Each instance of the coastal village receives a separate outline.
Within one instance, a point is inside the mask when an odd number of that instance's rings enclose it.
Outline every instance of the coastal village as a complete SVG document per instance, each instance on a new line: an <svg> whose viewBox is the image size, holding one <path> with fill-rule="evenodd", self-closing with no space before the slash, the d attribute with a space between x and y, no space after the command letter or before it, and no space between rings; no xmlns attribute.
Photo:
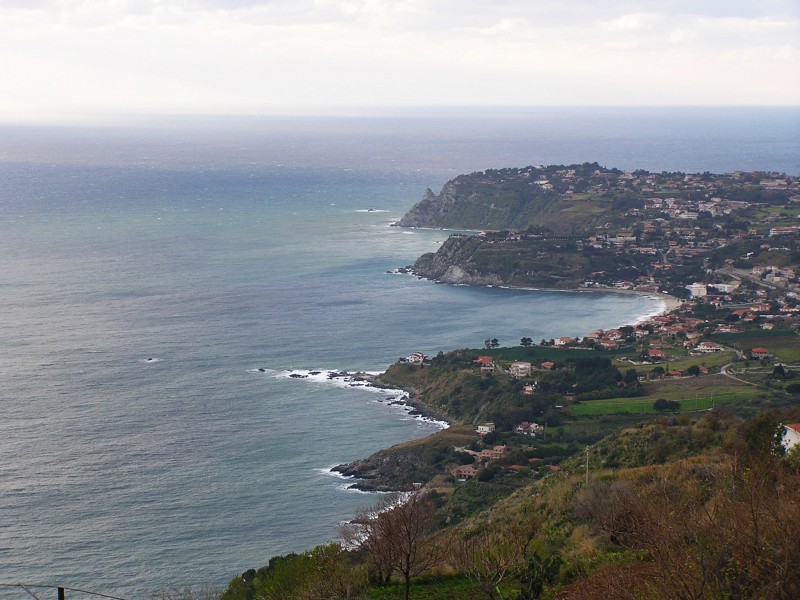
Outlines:
<svg viewBox="0 0 800 600"><path fill-rule="evenodd" d="M484 349L492 352L471 358L475 372L518 380L520 397L558 393L538 416L497 427L493 421L480 422L475 430L482 442L456 449L472 458L447 465L444 472L457 479L469 479L494 463L518 472L520 468L535 467L545 473L560 469L556 461L528 455L545 436L548 416L560 424L587 409L587 393L576 393L577 383L554 388L553 383L564 378L573 356L584 356L587 350L609 358L616 373L619 399L606 390L597 393L595 402L604 402L610 412L709 410L737 400L721 391L714 399L714 387L730 391L727 384L794 394L800 391L800 355L800 243L800 179L777 173L677 174L626 173L598 168L580 177L574 168L530 167L513 175L532 180L531 184L573 198L580 193L607 194L624 188L640 199L610 222L597 224L581 236L531 230L482 231L476 235L489 245L502 246L559 241L575 244L581 252L596 252L614 258L607 263L624 266L590 272L578 289L656 295L665 302L665 312L634 324L609 330L596 329L580 337L565 336L538 342L522 336L519 349L543 357L539 360L516 360L498 349L499 341L486 339ZM415 352L400 361L415 365L431 365L430 358ZM682 400L657 398L659 388L670 389L676 399L684 386ZM635 376L637 391L623 394ZM524 458L519 465L509 458L516 453ZM791 440L790 425L785 433Z"/></svg>
<svg viewBox="0 0 800 600"><path fill-rule="evenodd" d="M360 588L365 598L408 598L412 588L425 598L796 598L800 591L800 322L800 178L777 173L702 174L625 172L592 164L495 170L455 178L438 197L429 192L400 222L406 226L458 226L475 232L452 234L439 249L400 271L444 283L552 288L579 292L653 295L665 303L663 312L624 326L538 340L522 329L517 340L486 339L472 347L427 354L418 350L400 358L381 375L353 374L354 385L370 385L402 392L391 402L411 405L413 415L450 423L437 433L388 448L332 470L355 480L347 486L364 491L403 492L396 501L384 500L343 527L343 541L278 558L233 580L221 600L251 600L274 583L295 578L296 569L320 574L319 586L343 581L338 598ZM503 227L474 225L497 218L504 213ZM535 213L534 225L516 216Z"/></svg>

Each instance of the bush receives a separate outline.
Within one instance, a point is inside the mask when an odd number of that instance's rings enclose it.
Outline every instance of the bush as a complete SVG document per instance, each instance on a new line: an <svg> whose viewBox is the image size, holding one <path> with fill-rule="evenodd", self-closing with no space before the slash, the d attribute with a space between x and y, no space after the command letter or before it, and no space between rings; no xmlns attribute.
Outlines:
<svg viewBox="0 0 800 600"><path fill-rule="evenodd" d="M681 405L679 401L667 400L662 398L657 400L653 404L653 408L658 411L665 411L670 410L674 411L679 410Z"/></svg>

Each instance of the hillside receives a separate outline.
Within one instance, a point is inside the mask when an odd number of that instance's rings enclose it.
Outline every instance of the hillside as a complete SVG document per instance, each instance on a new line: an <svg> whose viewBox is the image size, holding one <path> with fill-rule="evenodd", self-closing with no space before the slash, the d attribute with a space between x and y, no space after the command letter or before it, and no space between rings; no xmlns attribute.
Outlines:
<svg viewBox="0 0 800 600"><path fill-rule="evenodd" d="M800 419L797 407L786 412L768 411L746 421L729 413L661 418L648 424L621 430L562 464L562 470L515 487L508 482L519 476L503 469L455 486L442 480L425 492L413 492L402 506L381 501L378 515L362 512L342 532L358 548L350 551L335 543L273 559L261 569L251 569L232 580L221 600L323 599L478 598L590 598L607 599L738 598L795 599L800 591L800 463L797 451L784 456L776 437L780 421ZM608 458L613 456L617 467L610 468ZM666 456L658 448L669 447Z"/></svg>
<svg viewBox="0 0 800 600"><path fill-rule="evenodd" d="M608 269L613 266L624 263L613 256L585 250L579 240L569 236L518 235L510 238L504 238L488 234L474 237L454 235L447 239L436 252L422 255L407 269L420 277L451 284L488 285L507 285L519 287L541 287L557 289L574 289L587 279L592 270L601 268Z"/></svg>
<svg viewBox="0 0 800 600"><path fill-rule="evenodd" d="M749 272L754 265L769 270L783 281L795 278L800 255L797 219L800 214L800 178L768 173L701 174L632 172L628 173L589 164L494 170L462 175L446 183L438 196L429 191L396 225L400 226L482 230L475 236L455 233L434 253L425 254L404 270L442 283L573 289L580 286L665 292L684 298L689 284L706 280L725 285L763 276L765 271Z"/></svg>
<svg viewBox="0 0 800 600"><path fill-rule="evenodd" d="M560 172L563 167L526 167L494 170L461 175L446 183L438 195L428 188L422 199L396 225L403 227L426 227L499 230L506 229L524 230L531 226L543 227L559 233L581 232L589 225L602 222L612 211L617 194L600 191L591 195L568 195L570 184L565 184ZM594 179L596 184L605 180L606 175L593 175L607 171L595 163L567 167L574 176L581 177L587 188Z"/></svg>

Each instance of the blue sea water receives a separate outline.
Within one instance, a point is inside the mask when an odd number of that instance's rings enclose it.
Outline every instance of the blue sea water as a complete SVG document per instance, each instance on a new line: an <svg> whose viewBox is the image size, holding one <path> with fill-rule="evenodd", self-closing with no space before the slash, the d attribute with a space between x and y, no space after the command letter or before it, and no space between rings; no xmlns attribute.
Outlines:
<svg viewBox="0 0 800 600"><path fill-rule="evenodd" d="M375 498L351 491L327 469L395 443L431 433L438 426L411 418L374 391L348 389L323 381L286 378L287 369L382 369L402 355L480 345L488 336L514 346L523 335L536 340L622 324L661 310L660 301L643 297L442 286L389 272L441 244L447 232L389 228L430 187L435 190L458 173L495 167L594 161L624 169L699 171L768 170L800 174L800 111L796 109L545 109L526 111L415 114L392 118L174 119L101 127L0 126L0 569L0 582L56 583L131 598L146 598L164 588L202 582L222 587L231 577L280 553L300 551L336 537L338 524ZM1 597L22 597L25 592L0 590Z"/></svg>

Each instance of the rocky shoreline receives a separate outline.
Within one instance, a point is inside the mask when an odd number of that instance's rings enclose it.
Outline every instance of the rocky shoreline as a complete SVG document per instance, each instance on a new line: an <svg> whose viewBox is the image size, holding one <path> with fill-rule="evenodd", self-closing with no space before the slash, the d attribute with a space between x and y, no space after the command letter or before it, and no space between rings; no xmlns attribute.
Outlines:
<svg viewBox="0 0 800 600"><path fill-rule="evenodd" d="M367 458L335 466L330 470L345 477L358 479L346 488L369 492L397 492L412 489L411 485L398 485L398 480L402 479L403 475L413 470L413 461L407 460L400 454L392 452L392 447L379 451ZM389 401L388 405L400 405L409 407L407 414L413 417L442 424L444 428L449 428L453 423L443 415L434 411L419 401L417 391L412 389L404 389L401 397ZM378 379L379 375L361 372L355 373L341 373L340 375L349 377L354 381L363 382L364 386L387 390L398 390L397 387L384 384Z"/></svg>
<svg viewBox="0 0 800 600"><path fill-rule="evenodd" d="M419 479L431 478L435 474L422 471L413 453L403 451L421 442L421 439L378 451L367 458L335 466L330 470L346 477L358 480L346 487L366 492L399 492L411 490L417 482L408 481L409 473L417 473L424 476ZM681 305L681 300L667 294L633 290L581 287L576 289L564 290L545 290L537 288L513 288L541 291L554 291L578 293L607 293L636 295L659 298L665 305L660 314L670 313ZM418 391L411 389L404 389L401 399L392 400L389 404L404 404L411 407L409 415L445 423L452 428L455 424L452 420L432 410L420 401ZM359 372L355 373L339 373L338 376L346 376L367 386L382 389L398 390L396 386L384 385L376 374ZM396 269L396 273L408 274L427 279L414 271L412 266Z"/></svg>

